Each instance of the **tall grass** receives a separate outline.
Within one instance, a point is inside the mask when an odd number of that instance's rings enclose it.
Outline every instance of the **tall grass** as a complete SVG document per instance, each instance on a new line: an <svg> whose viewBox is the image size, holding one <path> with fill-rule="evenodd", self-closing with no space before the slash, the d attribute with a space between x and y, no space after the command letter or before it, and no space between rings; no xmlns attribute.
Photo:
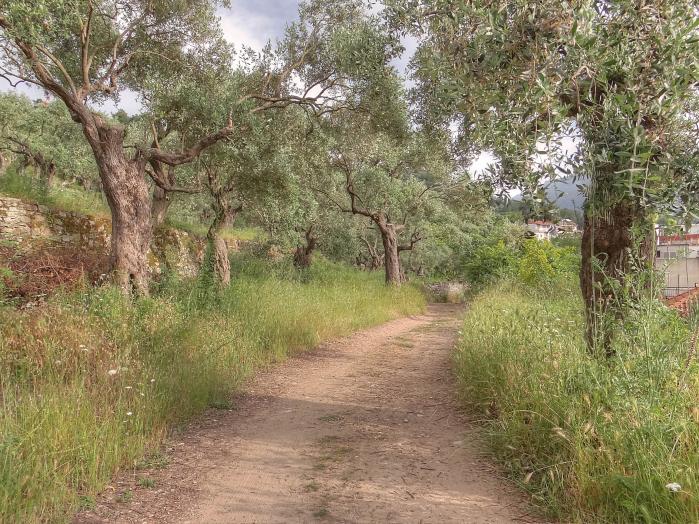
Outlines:
<svg viewBox="0 0 699 524"><path fill-rule="evenodd" d="M583 309L574 277L551 279L546 286L529 286L509 280L485 291L474 300L466 319L455 359L464 400L483 419L494 454L505 466L514 479L531 492L534 500L555 517L582 522L611 522L684 523L699 522L699 368L695 359L687 361L691 328L673 312L655 300L644 300L631 313L615 340L616 356L608 361L590 356L583 343Z"/></svg>
<svg viewBox="0 0 699 524"><path fill-rule="evenodd" d="M417 288L390 289L384 286L380 275L362 273L322 261L300 277L285 264L272 264L242 257L235 260L233 285L224 293L213 293L200 283L182 282L172 276L164 281L156 296L133 304L109 287L54 298L45 308L31 312L6 309L0 313L0 522L65 521L80 504L87 504L119 468L131 467L150 450L156 448L168 430L209 406L226 406L234 389L255 369L328 339L402 315L418 312L425 302Z"/></svg>
<svg viewBox="0 0 699 524"><path fill-rule="evenodd" d="M109 217L109 209L104 195L100 192L88 191L76 185L67 183L57 183L54 187L48 188L42 185L38 178L16 173L14 170L9 169L4 173L0 175L0 194L22 199L47 206L59 210L96 216Z"/></svg>

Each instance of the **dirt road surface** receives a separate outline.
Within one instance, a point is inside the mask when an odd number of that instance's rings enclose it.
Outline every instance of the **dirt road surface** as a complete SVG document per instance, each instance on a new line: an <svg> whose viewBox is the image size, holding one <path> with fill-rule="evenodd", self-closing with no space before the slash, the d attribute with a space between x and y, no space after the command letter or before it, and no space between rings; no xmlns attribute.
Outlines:
<svg viewBox="0 0 699 524"><path fill-rule="evenodd" d="M89 512L78 514L75 523L314 523L485 523L538 522L519 494L502 479L482 455L475 429L471 428L455 397L456 388L450 369L450 354L456 341L462 308L450 305L431 305L425 315L396 320L327 344L259 374L234 401L233 410L212 410L168 442L163 456L152 459L152 468L123 474Z"/></svg>

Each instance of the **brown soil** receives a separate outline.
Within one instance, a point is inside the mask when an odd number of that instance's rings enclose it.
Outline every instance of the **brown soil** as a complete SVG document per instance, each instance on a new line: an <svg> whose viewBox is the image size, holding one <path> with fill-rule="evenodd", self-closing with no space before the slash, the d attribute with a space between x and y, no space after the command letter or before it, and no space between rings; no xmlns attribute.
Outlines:
<svg viewBox="0 0 699 524"><path fill-rule="evenodd" d="M328 344L260 374L234 401L235 409L212 411L169 443L166 454L167 467L126 473L105 493L94 510L77 515L75 523L208 523L364 522L481 523L536 522L518 492L498 477L496 470L483 457L474 431L461 411L455 396L456 387L450 369L450 353L454 346L462 309L452 305L431 305L425 315L396 320Z"/></svg>

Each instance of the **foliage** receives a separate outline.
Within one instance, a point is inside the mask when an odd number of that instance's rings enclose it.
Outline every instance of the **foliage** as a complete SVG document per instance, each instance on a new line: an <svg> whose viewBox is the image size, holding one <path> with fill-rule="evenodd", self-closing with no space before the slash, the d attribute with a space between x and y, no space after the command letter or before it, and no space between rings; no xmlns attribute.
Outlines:
<svg viewBox="0 0 699 524"><path fill-rule="evenodd" d="M488 440L498 460L504 464L512 477L533 494L533 500L559 519L586 522L651 522L684 523L699 519L698 460L699 433L696 420L697 364L687 359L690 335L687 324L656 300L643 300L628 318L623 335L614 342L616 356L607 363L590 357L581 335L584 318L582 306L574 291L574 277L570 275L565 279L548 280L536 288L508 280L485 291L471 303L455 358L464 401L475 411L484 416ZM675 482L681 485L680 492L672 492L666 485Z"/></svg>
<svg viewBox="0 0 699 524"><path fill-rule="evenodd" d="M482 245L475 250L472 257L467 260L465 267L465 275L469 281L476 285L480 285L493 282L508 275L512 270L516 263L517 257L517 253L513 246L508 246L503 240L499 240L495 243Z"/></svg>
<svg viewBox="0 0 699 524"><path fill-rule="evenodd" d="M66 180L76 181L90 188L97 176L95 162L80 130L70 118L64 105L58 102L38 101L32 102L25 96L12 93L0 93L0 153L8 154L14 157L16 167L30 165L40 169L39 161L47 165L52 164L60 177Z"/></svg>
<svg viewBox="0 0 699 524"><path fill-rule="evenodd" d="M233 259L234 284L222 294L211 294L208 303L195 300L197 284L178 280L174 275L164 282L157 297L131 304L114 288L101 288L53 298L46 307L35 311L5 310L0 318L0 425L3 429L0 451L0 522L60 521L69 519L70 508L101 490L118 467L133 467L147 452L156 449L168 428L182 423L208 406L227 405L230 394L253 370L330 338L401 315L416 313L423 307L423 297L416 288L390 289L376 276L320 260L300 282L289 263L276 264L244 257Z"/></svg>
<svg viewBox="0 0 699 524"><path fill-rule="evenodd" d="M470 152L486 146L503 161L499 167L500 182L526 190L537 187L547 177L565 175L566 163L572 160L576 178L591 178L598 198L604 194L608 205L627 194L647 204L674 201L673 193L692 180L693 174L682 166L696 149L690 108L697 97L693 86L699 69L699 41L696 37L696 2L692 0L660 0L642 5L630 0L607 2L588 0L569 2L542 0L512 3L506 0L491 2L464 2L433 0L410 2L387 0L387 16L395 30L420 36L418 51L411 65L416 85L413 95L419 106L421 119L436 126L457 122L460 144ZM565 137L578 139L583 159L561 156L560 141Z"/></svg>
<svg viewBox="0 0 699 524"><path fill-rule="evenodd" d="M518 265L518 276L521 281L530 286L541 286L562 274L566 279L572 274L578 274L580 265L580 250L573 247L558 247L549 241L539 241L535 239L527 239L522 244L520 259Z"/></svg>

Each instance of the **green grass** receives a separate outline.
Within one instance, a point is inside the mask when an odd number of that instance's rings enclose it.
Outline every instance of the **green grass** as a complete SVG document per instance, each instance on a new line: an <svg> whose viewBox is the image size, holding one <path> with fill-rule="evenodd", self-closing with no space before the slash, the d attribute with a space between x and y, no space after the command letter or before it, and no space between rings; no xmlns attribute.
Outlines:
<svg viewBox="0 0 699 524"><path fill-rule="evenodd" d="M690 330L686 322L655 300L644 300L630 315L614 344L618 355L609 361L589 357L583 342L583 311L574 277L550 283L546 292L508 281L487 290L475 298L467 316L455 360L464 401L481 416L492 451L514 479L531 492L534 501L551 515L566 521L618 523L686 523L699 521L699 370L696 360L686 367ZM678 482L682 490L673 493L666 485Z"/></svg>
<svg viewBox="0 0 699 524"><path fill-rule="evenodd" d="M95 216L109 217L109 208L102 193L87 191L80 187L68 184L63 185L59 179L54 187L48 189L44 188L37 178L26 175L17 174L13 171L9 170L0 175L0 193L9 196L44 205L53 209Z"/></svg>
<svg viewBox="0 0 699 524"><path fill-rule="evenodd" d="M263 236L263 232L259 228L249 227L226 227L220 232L220 236L226 240L230 240L253 241L258 240ZM171 227L185 231L204 238L207 234L209 226L198 222L193 222L173 216L167 218L166 223Z"/></svg>
<svg viewBox="0 0 699 524"><path fill-rule="evenodd" d="M288 263L274 264L240 256L234 259L234 279L231 288L223 294L208 293L201 282L183 282L167 278L154 297L131 304L111 287L54 297L46 307L33 311L1 310L0 322L0 522L67 522L73 510L86 505L120 468L141 468L167 461L156 452L166 432L209 406L225 406L233 390L253 371L327 339L423 309L424 297L411 285L398 290L385 287L380 275L363 273L321 261L299 278Z"/></svg>
<svg viewBox="0 0 699 524"><path fill-rule="evenodd" d="M46 190L37 177L26 174L18 174L11 169L0 175L0 194L47 206L52 209L106 218L110 218L110 211L105 198L101 192L88 191L79 186L58 180L54 186ZM192 222L190 217L183 218L172 213L166 220L168 226L188 232L200 237L205 237L209 226L198 222ZM258 240L264 235L259 228L251 227L227 227L222 230L221 235L225 240L253 241Z"/></svg>

